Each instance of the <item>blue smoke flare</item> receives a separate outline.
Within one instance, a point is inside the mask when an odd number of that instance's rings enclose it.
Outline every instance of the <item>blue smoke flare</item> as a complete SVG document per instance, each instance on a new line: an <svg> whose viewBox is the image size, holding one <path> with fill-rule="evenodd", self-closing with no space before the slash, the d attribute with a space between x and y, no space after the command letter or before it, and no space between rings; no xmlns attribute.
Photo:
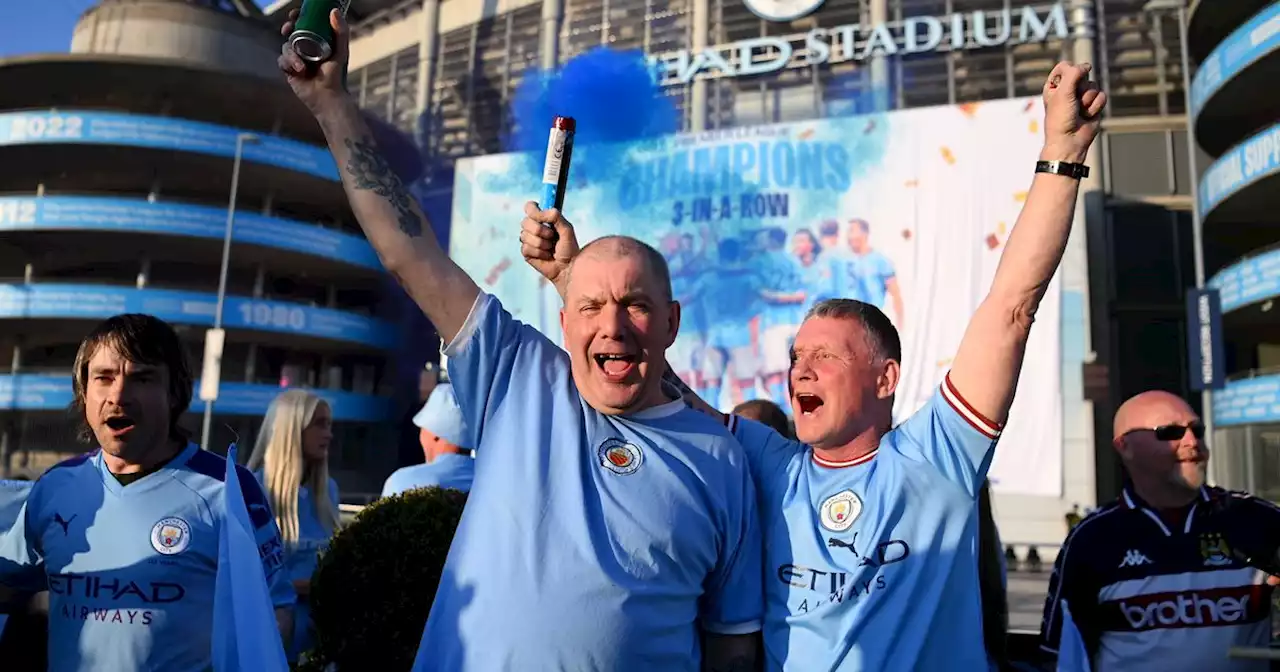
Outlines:
<svg viewBox="0 0 1280 672"><path fill-rule="evenodd" d="M569 60L556 72L527 72L515 91L511 106L514 128L507 139L507 151L544 151L552 118L557 115L572 116L578 123L574 146L629 142L678 132L680 128L678 112L661 90L643 52L639 50L624 51L598 47Z"/></svg>
<svg viewBox="0 0 1280 672"><path fill-rule="evenodd" d="M680 131L680 116L672 100L664 94L642 51L598 47L571 59L556 71L527 70L515 91L510 106L512 126L504 141L505 151L520 152L524 158L510 175L484 177L515 186L522 185L536 191L552 120L557 115L574 117L577 124L567 200L571 202L574 188L620 175L628 155L643 140L655 140Z"/></svg>

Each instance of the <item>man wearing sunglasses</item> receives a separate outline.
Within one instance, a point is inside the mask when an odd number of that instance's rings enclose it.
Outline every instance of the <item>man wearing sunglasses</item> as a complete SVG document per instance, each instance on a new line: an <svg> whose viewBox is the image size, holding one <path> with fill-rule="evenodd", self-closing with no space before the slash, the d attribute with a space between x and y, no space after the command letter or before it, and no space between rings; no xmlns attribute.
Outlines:
<svg viewBox="0 0 1280 672"><path fill-rule="evenodd" d="M1062 602L1066 602L1091 658L1094 671L1268 670L1268 662L1227 658L1229 647L1266 647L1270 639L1271 593L1280 538L1280 507L1251 496L1205 486L1208 453L1201 419L1182 398L1163 391L1148 391L1129 399L1116 411L1113 443L1126 469L1126 483L1119 499L1084 519L1067 537L1056 561L1041 626L1042 649L1056 655L1062 628Z"/></svg>

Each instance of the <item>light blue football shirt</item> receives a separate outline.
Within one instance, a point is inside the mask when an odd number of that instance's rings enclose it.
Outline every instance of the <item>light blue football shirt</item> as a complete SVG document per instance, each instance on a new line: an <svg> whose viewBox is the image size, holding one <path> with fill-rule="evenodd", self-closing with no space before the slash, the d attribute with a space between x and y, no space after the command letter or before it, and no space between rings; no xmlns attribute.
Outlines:
<svg viewBox="0 0 1280 672"><path fill-rule="evenodd" d="M315 499L307 486L299 486L297 507L299 532L297 545L284 549L284 562L289 581L310 580L316 569L320 553L327 549L334 532L325 528L316 513ZM299 654L313 647L314 642L310 625L309 601L300 598L295 605L292 647L286 652L290 661L297 660ZM333 507L337 507L340 500L338 485L333 478L328 478L328 498ZM264 474L260 469L253 474L265 491Z"/></svg>
<svg viewBox="0 0 1280 672"><path fill-rule="evenodd" d="M107 471L99 450L61 463L44 474L33 487L18 521L0 541L0 582L22 589L49 590L49 669L55 672L102 670L152 670L204 672L212 665L211 638L220 526L224 516L222 491L227 461L191 443L179 455L157 471L124 486ZM283 566L283 550L269 505L250 471L236 468L276 607L292 606L295 596Z"/></svg>
<svg viewBox="0 0 1280 672"><path fill-rule="evenodd" d="M799 263L794 256L784 251L772 251L763 256L766 273L763 283L766 289L770 291L785 294L800 292L806 289L799 267ZM777 303L765 300L761 323L762 329L777 326L799 326L804 317L804 305L800 303Z"/></svg>
<svg viewBox="0 0 1280 672"><path fill-rule="evenodd" d="M857 298L884 310L887 291L886 283L897 275L891 261L879 251L873 250L864 255L853 256L847 268L850 275L849 283L859 292Z"/></svg>
<svg viewBox="0 0 1280 672"><path fill-rule="evenodd" d="M0 535L10 529L17 520L28 495L34 484L32 481L0 480ZM2 636L8 619L8 614L0 614L0 636Z"/></svg>
<svg viewBox="0 0 1280 672"><path fill-rule="evenodd" d="M859 288L854 287L849 272L849 256L842 248L829 248L823 250L818 256L815 263L820 269L817 274L824 280L815 294L815 302L832 298L840 298L861 299Z"/></svg>
<svg viewBox="0 0 1280 672"><path fill-rule="evenodd" d="M480 295L458 337L446 348L450 378L476 448L476 477L449 555L418 654L414 670L696 671L700 669L699 627L714 633L745 634L758 631L762 614L761 553L754 489L742 449L717 422L678 401L625 416L602 415L582 400L571 377L569 355L533 328L515 321L492 296Z"/></svg>
<svg viewBox="0 0 1280 672"><path fill-rule="evenodd" d="M802 324L804 315L819 301L838 296L834 289L835 283L830 264L825 264L819 259L815 259L813 263L806 266L797 260L797 267L806 296L799 312Z"/></svg>
<svg viewBox="0 0 1280 672"><path fill-rule="evenodd" d="M735 348L751 345L751 336L746 322L761 313L763 303L760 291L763 285L763 276L765 272L755 268L743 268L725 267L703 276L704 300L702 304L706 311L709 344L716 347Z"/></svg>
<svg viewBox="0 0 1280 672"><path fill-rule="evenodd" d="M824 463L808 446L784 438L762 424L731 416L731 428L747 453L757 480L766 544L766 618L764 631L767 669L811 672L827 670L986 670L978 576L977 497L1001 429L972 410L946 380L924 407L883 437L877 452L843 464Z"/></svg>
<svg viewBox="0 0 1280 672"><path fill-rule="evenodd" d="M701 303L708 299L704 295L705 284L693 269L685 269L671 275L673 298L682 305L681 322L681 334L702 338L706 331L706 312Z"/></svg>
<svg viewBox="0 0 1280 672"><path fill-rule="evenodd" d="M0 480L0 533L7 531L18 519L22 507L26 501L35 481Z"/></svg>
<svg viewBox="0 0 1280 672"><path fill-rule="evenodd" d="M381 496L388 497L413 489L435 486L469 492L474 478L475 459L467 455L452 453L444 453L437 456L432 462L400 468L391 474L386 481Z"/></svg>

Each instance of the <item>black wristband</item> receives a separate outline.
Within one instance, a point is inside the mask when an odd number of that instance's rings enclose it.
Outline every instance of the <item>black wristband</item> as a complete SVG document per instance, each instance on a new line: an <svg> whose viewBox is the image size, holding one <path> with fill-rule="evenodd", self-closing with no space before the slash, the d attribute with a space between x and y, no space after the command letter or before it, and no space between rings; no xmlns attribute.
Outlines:
<svg viewBox="0 0 1280 672"><path fill-rule="evenodd" d="M1088 177L1090 173L1089 167L1081 163L1076 163L1061 161L1037 161L1035 171L1037 173L1047 173L1065 176L1079 180Z"/></svg>

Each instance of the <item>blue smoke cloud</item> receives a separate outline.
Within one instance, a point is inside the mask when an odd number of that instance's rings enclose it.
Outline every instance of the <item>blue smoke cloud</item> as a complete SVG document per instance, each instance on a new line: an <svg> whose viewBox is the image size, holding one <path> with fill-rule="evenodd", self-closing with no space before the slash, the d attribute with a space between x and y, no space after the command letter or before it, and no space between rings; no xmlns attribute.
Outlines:
<svg viewBox="0 0 1280 672"><path fill-rule="evenodd" d="M552 118L557 115L572 116L577 120L576 145L588 145L622 143L667 135L681 130L678 112L661 89L641 50L624 51L598 47L569 60L556 72L531 71L526 73L515 92L510 106L515 128L507 135L507 151L544 151Z"/></svg>
<svg viewBox="0 0 1280 672"><path fill-rule="evenodd" d="M523 187L534 190L539 182L550 127L554 116L571 116L576 122L570 188L616 177L622 169L627 153L646 140L656 140L681 130L680 115L671 99L664 94L642 51L598 47L573 58L554 71L528 70L523 76L514 93L510 106L512 126L504 139L504 151L521 153L524 158L509 175L485 177L490 188L498 188L497 182L517 188Z"/></svg>

